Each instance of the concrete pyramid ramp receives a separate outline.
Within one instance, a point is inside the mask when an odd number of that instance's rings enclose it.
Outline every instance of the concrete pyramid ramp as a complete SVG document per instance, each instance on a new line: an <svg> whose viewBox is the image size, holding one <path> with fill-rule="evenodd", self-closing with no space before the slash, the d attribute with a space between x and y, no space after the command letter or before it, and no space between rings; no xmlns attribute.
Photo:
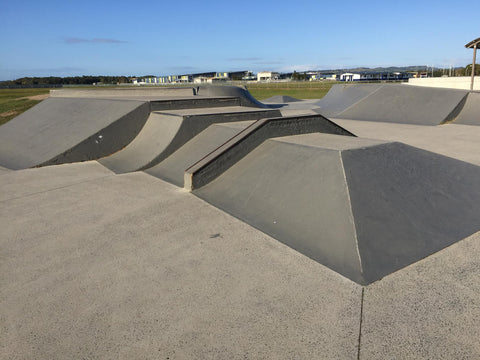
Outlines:
<svg viewBox="0 0 480 360"><path fill-rule="evenodd" d="M152 112L144 127L135 139L126 147L120 151L108 157L98 160L105 166L117 173L122 173L146 169L159 163L170 155L192 138L212 124L222 122L232 122L246 120L256 120L265 118L281 116L278 110L237 107L225 107L223 108L212 108L177 110L166 112Z"/></svg>
<svg viewBox="0 0 480 360"><path fill-rule="evenodd" d="M381 88L386 85L382 84L335 84L325 96L315 104L321 108L318 112L327 117L334 116L340 113Z"/></svg>
<svg viewBox="0 0 480 360"><path fill-rule="evenodd" d="M148 118L149 110L149 102L141 101L109 100L68 98L49 98L0 127L0 165L12 169L22 169L31 167L96 159L110 154L124 147L136 136Z"/></svg>
<svg viewBox="0 0 480 360"><path fill-rule="evenodd" d="M401 123L423 125L436 125L453 120L457 116L462 105L462 101L469 92L460 90L421 87L393 84L389 84L381 87L335 116L337 118L370 121L375 121Z"/></svg>
<svg viewBox="0 0 480 360"><path fill-rule="evenodd" d="M469 93L465 103L457 118L454 121L455 124L474 125L480 126L480 92L473 92Z"/></svg>
<svg viewBox="0 0 480 360"><path fill-rule="evenodd" d="M360 284L368 284L419 260L480 230L480 167L398 143L327 134L310 134L272 139L265 142L209 184L194 191L196 195Z"/></svg>
<svg viewBox="0 0 480 360"><path fill-rule="evenodd" d="M210 125L209 127L193 138L164 160L158 164L145 170L149 174L172 183L180 187L184 187L184 171L220 146L253 123L255 121L245 121L241 122L223 123Z"/></svg>

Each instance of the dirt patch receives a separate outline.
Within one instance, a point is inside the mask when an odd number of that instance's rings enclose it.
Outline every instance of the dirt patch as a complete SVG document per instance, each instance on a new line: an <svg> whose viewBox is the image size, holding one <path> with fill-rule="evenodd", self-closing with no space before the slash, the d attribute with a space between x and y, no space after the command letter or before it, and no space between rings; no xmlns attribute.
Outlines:
<svg viewBox="0 0 480 360"><path fill-rule="evenodd" d="M7 117L13 115L15 115L19 112L15 111L6 111L8 112L0 113L0 117Z"/></svg>
<svg viewBox="0 0 480 360"><path fill-rule="evenodd" d="M47 93L48 94L43 94L31 96L19 98L20 99L37 100L43 100L49 97L51 95Z"/></svg>

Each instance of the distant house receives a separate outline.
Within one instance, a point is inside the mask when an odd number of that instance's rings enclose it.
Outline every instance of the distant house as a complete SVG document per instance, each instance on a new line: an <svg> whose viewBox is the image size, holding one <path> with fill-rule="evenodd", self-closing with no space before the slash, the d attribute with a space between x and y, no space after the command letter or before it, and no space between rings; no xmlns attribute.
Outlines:
<svg viewBox="0 0 480 360"><path fill-rule="evenodd" d="M279 74L278 72L274 72L264 71L265 72L261 72L257 73L257 81L265 81L278 80L279 78Z"/></svg>
<svg viewBox="0 0 480 360"><path fill-rule="evenodd" d="M340 81L354 81L362 79L360 74L349 73L345 73L340 75Z"/></svg>

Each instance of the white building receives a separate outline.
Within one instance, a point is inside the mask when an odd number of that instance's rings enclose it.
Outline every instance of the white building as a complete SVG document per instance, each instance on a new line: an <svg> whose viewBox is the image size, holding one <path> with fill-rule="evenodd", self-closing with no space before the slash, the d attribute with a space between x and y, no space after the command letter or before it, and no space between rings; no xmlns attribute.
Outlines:
<svg viewBox="0 0 480 360"><path fill-rule="evenodd" d="M351 81L360 80L361 76L360 74L349 73L345 73L340 75L340 81Z"/></svg>
<svg viewBox="0 0 480 360"><path fill-rule="evenodd" d="M273 72L263 71L265 72L261 72L257 73L257 81L265 81L278 80L279 78L279 73L277 72Z"/></svg>

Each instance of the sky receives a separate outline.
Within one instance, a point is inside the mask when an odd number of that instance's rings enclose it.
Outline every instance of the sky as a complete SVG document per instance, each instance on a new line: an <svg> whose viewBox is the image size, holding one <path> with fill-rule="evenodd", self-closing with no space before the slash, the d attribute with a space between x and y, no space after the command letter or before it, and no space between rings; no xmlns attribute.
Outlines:
<svg viewBox="0 0 480 360"><path fill-rule="evenodd" d="M458 0L454 2L422 0L345 1L283 1L244 0L240 1L180 0L175 1L71 0L0 0L0 80L10 80L27 76L40 76L124 75L130 76L184 74L212 71L276 71L283 72L364 67L425 65L446 68L453 66L465 66L472 62L473 50L464 48L465 43L480 37L479 0Z"/></svg>

